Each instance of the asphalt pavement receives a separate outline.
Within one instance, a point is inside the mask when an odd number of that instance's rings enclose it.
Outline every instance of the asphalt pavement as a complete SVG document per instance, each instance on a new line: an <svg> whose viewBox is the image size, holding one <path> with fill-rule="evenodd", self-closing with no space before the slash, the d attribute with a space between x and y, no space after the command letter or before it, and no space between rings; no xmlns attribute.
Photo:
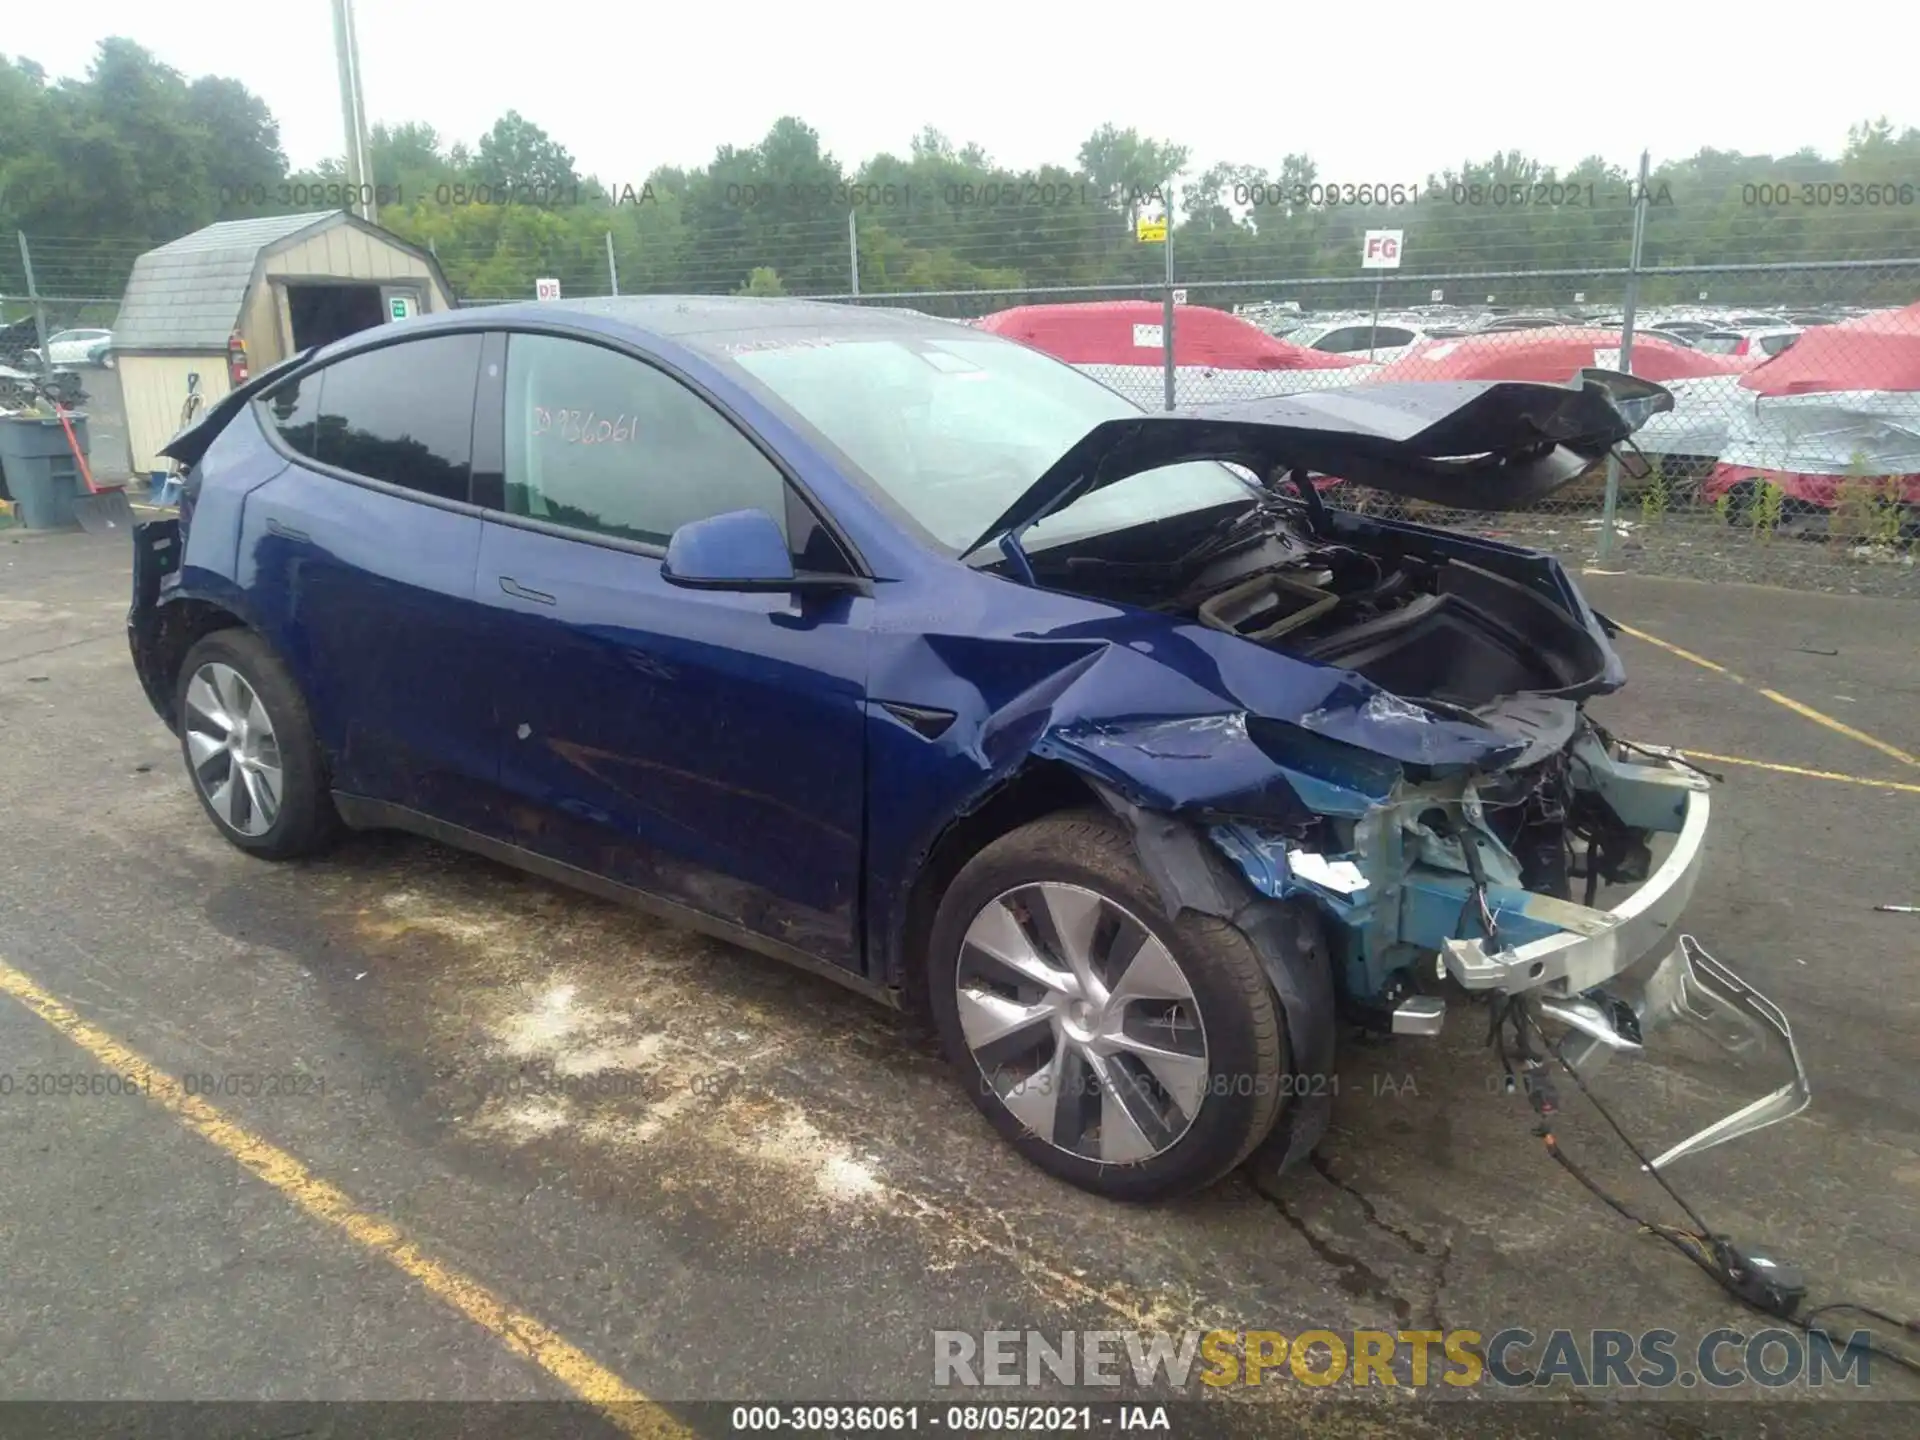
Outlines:
<svg viewBox="0 0 1920 1440"><path fill-rule="evenodd" d="M1274 1185L1241 1176L1172 1206L1118 1207L1057 1185L1007 1151L948 1079L921 1027L826 982L484 862L401 836L361 836L316 862L275 867L231 850L198 812L173 739L146 706L125 653L126 541L0 533L0 982L0 1238L0 1394L19 1400L383 1400L952 1401L933 1381L934 1330L1533 1330L1765 1328L1671 1250L1614 1216L1546 1158L1523 1103L1501 1094L1481 1015L1457 1004L1440 1038L1345 1046L1333 1127L1313 1166ZM1766 1244L1806 1269L1814 1296L1919 1313L1920 916L1875 912L1876 903L1920 903L1920 647L1908 603L1597 575L1584 582L1598 607L1639 633L1619 639L1633 681L1595 710L1617 733L1719 757L1712 852L1688 927L1789 1013L1816 1091L1805 1116L1675 1168L1689 1198L1720 1230ZM1212 1406L1235 1425L1293 1423L1330 1435L1597 1425L1612 1434L1672 1433L1685 1394L1459 1391L1430 1406L1280 1382ZM1601 1091L1654 1144L1745 1099L1738 1071L1684 1049L1608 1073ZM1912 1433L1920 1383L1887 1364L1844 1399L1739 1387L1706 1424L1746 1401L1791 1399L1794 1431ZM1678 1219L1597 1121L1570 1101L1561 1143L1633 1204Z"/></svg>

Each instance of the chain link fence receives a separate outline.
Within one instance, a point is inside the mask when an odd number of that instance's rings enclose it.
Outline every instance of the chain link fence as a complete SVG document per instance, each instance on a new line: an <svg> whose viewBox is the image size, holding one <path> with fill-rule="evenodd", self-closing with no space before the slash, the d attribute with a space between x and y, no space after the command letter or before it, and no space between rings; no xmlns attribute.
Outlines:
<svg viewBox="0 0 1920 1440"><path fill-rule="evenodd" d="M1339 385L1431 380L1528 380L1565 383L1585 368L1628 369L1669 389L1674 407L1644 425L1625 466L1601 466L1528 510L1497 515L1470 514L1343 485L1325 491L1330 503L1517 541L1583 565L1867 593L1920 595L1914 560L1920 529L1920 308L1878 304L1891 296L1920 297L1920 263L1866 261L1830 265L1742 266L1640 272L1641 302L1630 342L1623 323L1628 274L1616 271L1398 276L1377 285L1364 308L1322 298L1347 282L1185 286L1188 304L1233 309L1282 340L1317 348L1311 356L1278 352L1267 363L1327 367L1260 370L1180 363L1172 371L1178 404L1223 402ZM1085 367L1150 409L1165 403L1161 366ZM1558 290L1558 295L1502 306L1503 292Z"/></svg>
<svg viewBox="0 0 1920 1440"><path fill-rule="evenodd" d="M1476 515L1330 483L1329 503L1455 527L1552 551L1581 566L1920 598L1920 270L1913 209L1863 206L1844 216L1754 205L1734 219L1655 201L1543 212L1470 194L1380 216L1361 208L1267 224L1264 194L1248 193L1241 214L1209 229L1190 215L1167 243L1140 243L1133 216L1083 201L1007 212L983 205L769 212L744 203L709 217L698 244L654 213L612 214L609 223L505 206L476 226L452 211L381 217L435 255L462 305L531 300L535 277L556 279L565 297L689 293L785 294L913 310L967 323L1028 306L1087 327L1087 341L1051 348L1145 408L1231 401L1327 387L1436 379L1571 380L1581 368L1628 369L1671 390L1674 409L1647 422L1623 466L1600 467L1525 512ZM125 279L145 244L98 237L25 237L0 249L0 365L16 364L41 335L111 327ZM1398 269L1361 269L1366 231L1391 225L1405 245ZM1443 268L1420 264L1423 250L1472 259Z"/></svg>

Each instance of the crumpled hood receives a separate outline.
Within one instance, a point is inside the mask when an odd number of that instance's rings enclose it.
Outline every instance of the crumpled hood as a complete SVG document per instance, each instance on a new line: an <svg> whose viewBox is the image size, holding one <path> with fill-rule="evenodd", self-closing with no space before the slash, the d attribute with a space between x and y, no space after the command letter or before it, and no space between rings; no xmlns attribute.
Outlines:
<svg viewBox="0 0 1920 1440"><path fill-rule="evenodd" d="M917 703L949 708L960 718L954 736L971 735L978 764L988 774L1010 774L1028 754L1065 761L1149 808L1175 812L1209 810L1278 819L1297 815L1303 787L1317 813L1361 813L1387 791L1403 766L1497 770L1518 760L1529 746L1521 736L1429 713L1349 672L1269 651L1199 624L1168 623L1161 615L1116 613L1091 625L1050 627L1046 645L961 634L926 634L882 661L873 680L878 693L913 694ZM1277 726L1290 761L1285 767L1257 733L1265 726ZM1287 768L1298 772L1287 785L1275 785Z"/></svg>
<svg viewBox="0 0 1920 1440"><path fill-rule="evenodd" d="M1055 513L1088 493L1144 472L1186 462L1212 460L1242 464L1261 476L1299 468L1423 500L1475 510L1509 510L1527 505L1576 478L1654 414L1673 408L1671 394L1653 383L1613 372L1588 370L1570 385L1493 381L1425 382L1361 385L1149 413L1103 422L1078 441L981 534L966 554Z"/></svg>

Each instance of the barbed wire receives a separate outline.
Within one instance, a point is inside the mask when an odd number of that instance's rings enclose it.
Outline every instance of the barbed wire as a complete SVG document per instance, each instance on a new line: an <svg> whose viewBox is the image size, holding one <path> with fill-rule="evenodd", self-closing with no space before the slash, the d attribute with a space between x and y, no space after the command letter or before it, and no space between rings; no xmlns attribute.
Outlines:
<svg viewBox="0 0 1920 1440"><path fill-rule="evenodd" d="M1128 211L1094 200L1008 205L986 191L922 195L911 204L825 205L776 193L751 203L698 193L642 205L439 205L425 201L380 212L395 233L434 251L457 291L477 298L505 287L530 290L534 270L579 289L603 270L609 234L622 288L739 289L755 269L772 269L787 289L842 290L857 265L864 291L1153 283L1163 278L1165 251L1137 240ZM1406 272L1438 275L1582 272L1597 276L1626 267L1632 212L1624 203L1509 203L1510 186L1456 186L1410 205L1222 205L1188 210L1172 234L1175 272L1187 284L1257 284L1270 275L1325 284L1353 278L1360 236L1369 228L1398 228L1407 234ZM1912 248L1920 204L1900 204L1903 187L1874 187L1883 203L1853 203L1847 186L1759 185L1747 202L1720 194L1692 203L1684 192L1648 206L1643 271L1693 264L1826 263L1897 256ZM116 293L149 243L125 236L30 235L36 286L43 296ZM22 259L0 244L0 296L27 290ZM1575 186L1530 186L1552 200Z"/></svg>

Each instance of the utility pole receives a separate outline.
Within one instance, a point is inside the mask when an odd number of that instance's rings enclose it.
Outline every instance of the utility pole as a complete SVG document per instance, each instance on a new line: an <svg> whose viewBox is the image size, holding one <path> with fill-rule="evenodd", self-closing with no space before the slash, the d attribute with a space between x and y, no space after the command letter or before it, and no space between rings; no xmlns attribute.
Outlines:
<svg viewBox="0 0 1920 1440"><path fill-rule="evenodd" d="M1166 184L1165 219L1163 309L1163 373L1164 407L1168 412L1176 409L1177 391L1175 353L1175 308L1173 242L1174 222L1174 190L1170 179Z"/></svg>
<svg viewBox="0 0 1920 1440"><path fill-rule="evenodd" d="M48 347L48 335L44 305L37 289L27 238L23 231L16 231L28 295L34 314L39 361L38 369L42 377L50 376L53 368Z"/></svg>
<svg viewBox="0 0 1920 1440"><path fill-rule="evenodd" d="M352 10L352 0L332 0L332 6L341 99L346 142L346 161L347 181L353 197L352 211L370 223L377 223L377 208L373 192L373 178L357 42L357 29Z"/></svg>
<svg viewBox="0 0 1920 1440"><path fill-rule="evenodd" d="M1637 313L1638 292L1647 217L1650 170L1650 152L1643 149L1634 196L1634 212L1624 307L1620 367L1623 373L1632 374L1632 351ZM1597 558L1603 561L1611 559L1616 537L1620 469L1617 452L1610 452L1607 461L1602 522L1598 539Z"/></svg>

